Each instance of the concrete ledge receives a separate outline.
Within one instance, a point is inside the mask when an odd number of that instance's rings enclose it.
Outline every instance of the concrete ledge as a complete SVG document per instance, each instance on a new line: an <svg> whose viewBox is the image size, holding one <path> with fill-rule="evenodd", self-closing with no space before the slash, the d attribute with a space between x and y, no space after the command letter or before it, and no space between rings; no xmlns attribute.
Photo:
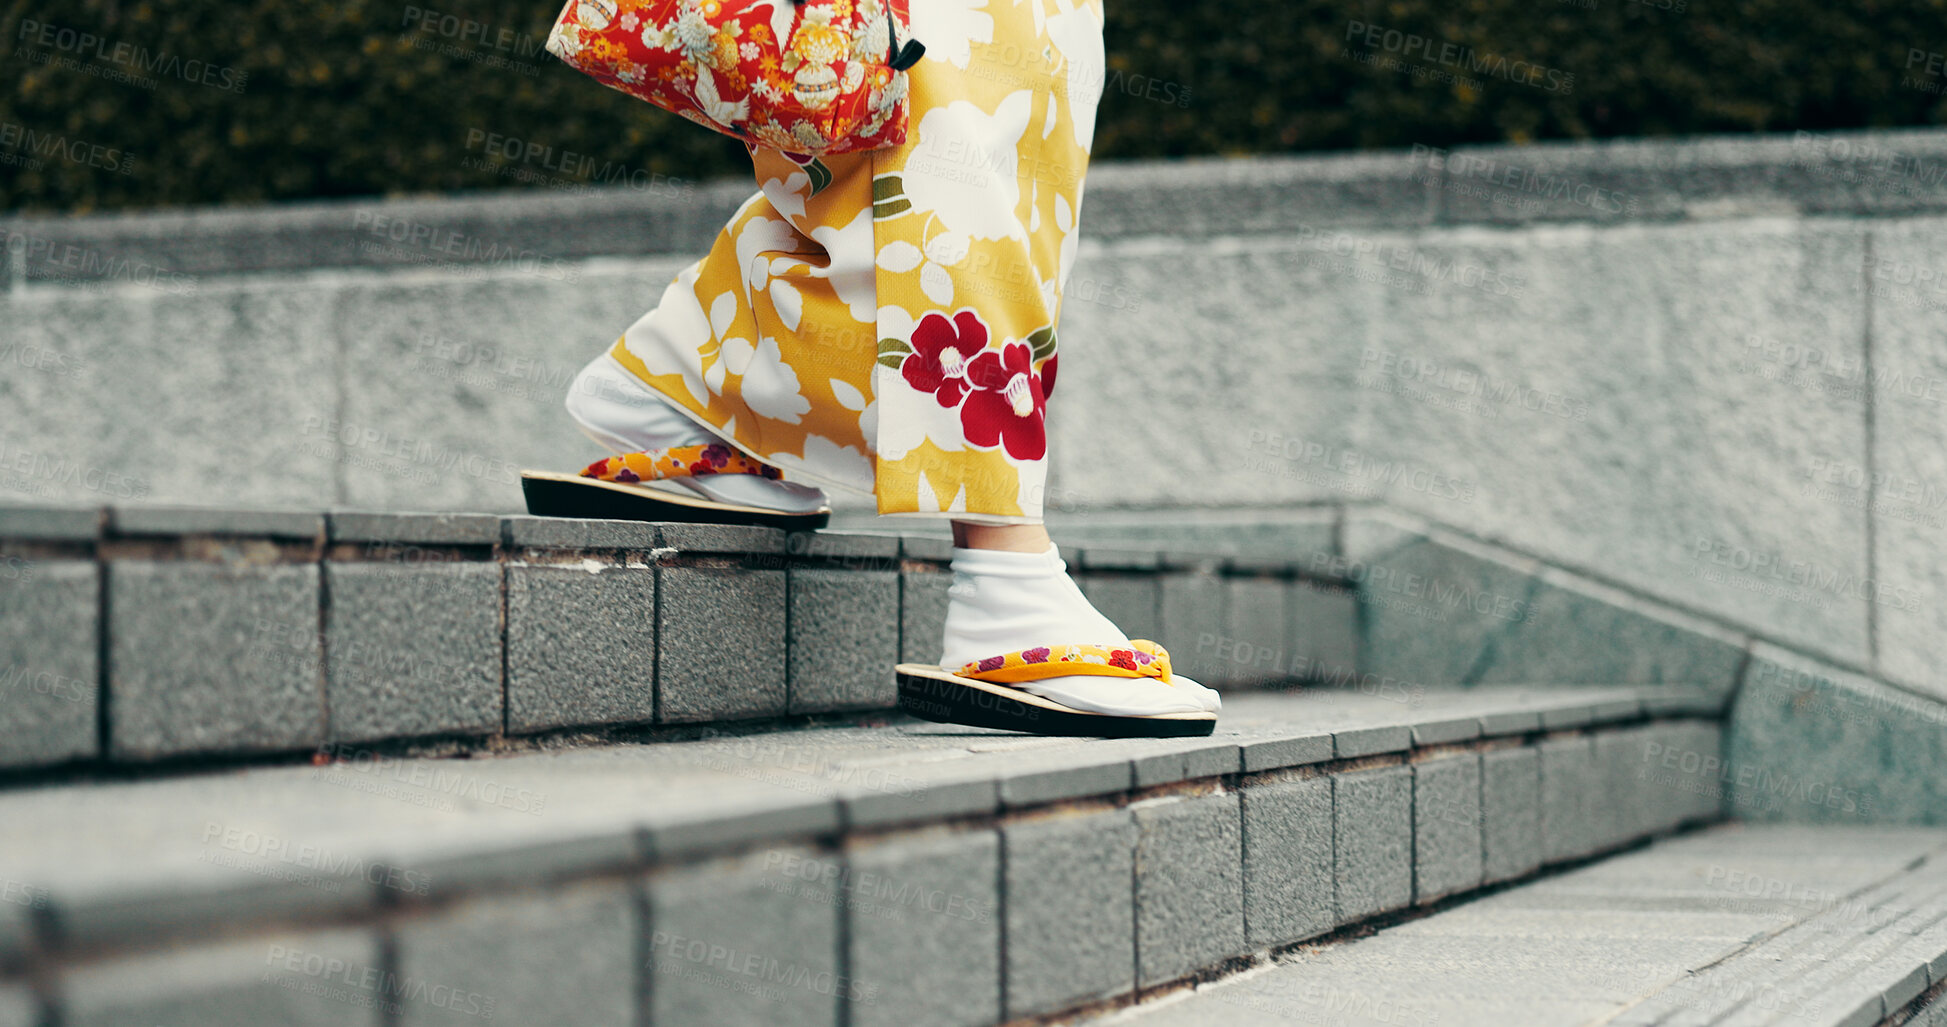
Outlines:
<svg viewBox="0 0 1947 1027"><path fill-rule="evenodd" d="M1491 146L1317 155L1102 162L1090 168L1088 234L1094 238L1287 234L1327 228L1409 228L1431 224L1670 220L1781 213L1874 215L1947 212L1947 135L1928 129ZM510 266L567 276L586 258L700 252L755 188L742 178L648 188L599 189L579 197L527 190L428 199L322 201L253 208L58 219L35 217L0 218L0 238L23 237L29 253L88 251L168 271L164 284L191 285L206 276L325 268ZM108 262L28 260L26 281L84 281L113 272L86 270Z"/></svg>

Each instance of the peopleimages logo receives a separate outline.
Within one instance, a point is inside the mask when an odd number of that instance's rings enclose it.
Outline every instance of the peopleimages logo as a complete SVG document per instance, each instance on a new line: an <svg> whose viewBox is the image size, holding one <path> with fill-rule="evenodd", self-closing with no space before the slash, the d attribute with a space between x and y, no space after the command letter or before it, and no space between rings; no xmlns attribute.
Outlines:
<svg viewBox="0 0 1947 1027"><path fill-rule="evenodd" d="M136 71L239 93L244 92L248 73L196 59L188 59L124 42L116 42L95 34L63 26L23 18L16 40L83 58L97 60Z"/></svg>
<svg viewBox="0 0 1947 1027"><path fill-rule="evenodd" d="M1471 46L1453 43L1355 20L1349 21L1344 39L1372 50L1378 50L1421 61L1566 95L1573 91L1574 80L1572 73L1497 54L1483 54Z"/></svg>

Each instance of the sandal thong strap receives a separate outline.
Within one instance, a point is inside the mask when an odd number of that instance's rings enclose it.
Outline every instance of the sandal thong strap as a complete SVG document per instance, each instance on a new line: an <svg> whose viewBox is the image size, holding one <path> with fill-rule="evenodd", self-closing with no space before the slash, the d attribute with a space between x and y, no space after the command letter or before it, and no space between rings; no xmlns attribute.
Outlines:
<svg viewBox="0 0 1947 1027"><path fill-rule="evenodd" d="M580 476L604 481L625 483L720 474L747 474L775 480L783 478L781 470L753 459L726 445L711 443L649 450L600 459L580 471Z"/></svg>
<svg viewBox="0 0 1947 1027"><path fill-rule="evenodd" d="M978 680L1009 684L1058 677L1084 675L1135 678L1155 678L1171 684L1171 664L1167 651L1157 643L1146 640L1133 640L1126 646L1075 645L1030 648L968 662L957 673L961 676Z"/></svg>

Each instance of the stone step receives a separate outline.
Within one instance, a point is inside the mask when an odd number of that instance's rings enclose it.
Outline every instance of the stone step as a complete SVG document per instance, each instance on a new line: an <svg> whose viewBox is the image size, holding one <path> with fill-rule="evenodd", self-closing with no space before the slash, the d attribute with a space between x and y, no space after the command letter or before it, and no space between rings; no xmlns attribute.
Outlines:
<svg viewBox="0 0 1947 1027"><path fill-rule="evenodd" d="M1524 1027L1789 1024L1798 1027L1865 1027L1884 1022L1937 1024L1947 1016L1947 847L1947 829L1732 824L1693 833L1383 929L1371 937L1297 949L1234 977L1149 998L1139 1006L1090 1021L1137 1027L1220 1024L1245 1027L1314 1023L1342 1025Z"/></svg>
<svg viewBox="0 0 1947 1027"><path fill-rule="evenodd" d="M938 659L951 547L942 539L874 534L458 514L370 514L137 507L0 509L0 768L119 765L285 753L407 739L493 739L564 731L766 720L894 708L896 662ZM1341 578L1289 561L1228 559L1154 546L1065 550L1076 577L1099 608L1137 635L1165 642L1183 673L1220 687L1355 675L1357 604Z"/></svg>
<svg viewBox="0 0 1947 1027"><path fill-rule="evenodd" d="M978 1024L1072 1010L1213 971L1235 960L1720 817L1722 696L1674 687L1438 689L1399 697L1332 689L1234 695L1212 738L1114 741L1040 738L900 720L878 726L812 725L740 735L708 729L696 740L553 749L477 759L364 759L307 767L256 767L21 787L0 794L0 1024L353 1024L463 1022L598 1024Z"/></svg>

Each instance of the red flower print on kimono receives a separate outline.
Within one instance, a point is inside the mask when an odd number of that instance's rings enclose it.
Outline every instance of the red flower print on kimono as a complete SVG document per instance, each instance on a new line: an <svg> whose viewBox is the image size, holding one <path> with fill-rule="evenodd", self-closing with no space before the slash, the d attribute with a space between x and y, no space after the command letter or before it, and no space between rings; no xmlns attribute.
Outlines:
<svg viewBox="0 0 1947 1027"><path fill-rule="evenodd" d="M971 388L960 414L967 443L981 447L1003 446L1010 457L1019 460L1040 460L1046 453L1044 421L1045 400L1039 375L1033 373L1031 348L1023 343L1009 343L999 351L982 352L968 367L967 376Z"/></svg>
<svg viewBox="0 0 1947 1027"><path fill-rule="evenodd" d="M950 319L938 313L930 313L924 316L914 331L911 340L914 352L906 357L901 366L901 372L908 384L917 391L934 393L941 407L954 407L970 388L965 377L969 361L987 347L988 329L975 312L964 309Z"/></svg>

